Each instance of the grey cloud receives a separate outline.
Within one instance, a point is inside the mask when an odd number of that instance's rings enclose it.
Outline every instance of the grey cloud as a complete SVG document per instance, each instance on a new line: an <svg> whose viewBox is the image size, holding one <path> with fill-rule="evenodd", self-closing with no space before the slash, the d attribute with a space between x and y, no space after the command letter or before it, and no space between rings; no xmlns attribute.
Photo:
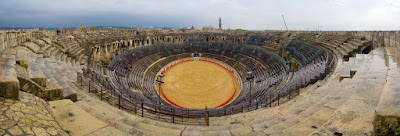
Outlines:
<svg viewBox="0 0 400 136"><path fill-rule="evenodd" d="M400 17L397 13L400 13L400 2L393 0L329 0L325 1L315 0L283 0L279 1L273 0L110 0L106 1L92 0L70 0L66 1L54 0L5 0L0 6L0 26L51 26L64 27L75 26L82 24L87 26L100 25L117 25L136 26L139 24L146 26L167 26L176 27L191 26L200 27L206 25L218 26L218 17L222 16L223 28L264 29L271 29L280 30L284 27L281 15L284 14L290 30L314 30L321 28L324 30L354 30L399 29Z"/></svg>

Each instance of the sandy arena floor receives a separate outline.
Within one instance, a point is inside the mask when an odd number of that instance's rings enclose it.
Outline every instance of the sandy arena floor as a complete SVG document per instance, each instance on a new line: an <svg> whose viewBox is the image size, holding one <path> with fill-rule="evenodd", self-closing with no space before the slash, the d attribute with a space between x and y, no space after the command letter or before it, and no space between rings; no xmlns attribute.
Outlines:
<svg viewBox="0 0 400 136"><path fill-rule="evenodd" d="M209 108L219 107L224 105L230 102L234 98L236 91L235 85L237 81L236 78L231 75L230 71L228 71L223 67L208 61L185 61L187 62L182 62L172 67L165 72L165 76L162 80L166 83L162 87L162 94L165 100L177 106L186 108L190 108L203 109L207 106Z"/></svg>

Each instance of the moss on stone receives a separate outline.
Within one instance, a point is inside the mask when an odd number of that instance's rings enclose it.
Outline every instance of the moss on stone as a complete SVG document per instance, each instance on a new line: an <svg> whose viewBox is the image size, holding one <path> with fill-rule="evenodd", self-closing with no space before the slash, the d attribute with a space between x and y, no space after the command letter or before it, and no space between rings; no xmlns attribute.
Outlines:
<svg viewBox="0 0 400 136"><path fill-rule="evenodd" d="M394 135L400 135L400 118L394 117L388 117L376 116L375 119L375 125L374 123L375 131L375 135L379 136Z"/></svg>

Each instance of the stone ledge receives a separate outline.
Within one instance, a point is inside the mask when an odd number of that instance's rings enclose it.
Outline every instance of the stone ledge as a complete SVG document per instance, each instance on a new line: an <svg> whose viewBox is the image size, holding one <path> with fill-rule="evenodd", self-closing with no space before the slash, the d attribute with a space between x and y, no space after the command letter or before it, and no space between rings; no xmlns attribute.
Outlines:
<svg viewBox="0 0 400 136"><path fill-rule="evenodd" d="M66 100L61 100L53 101L49 102L49 110L53 116L63 129L70 132L69 134L72 135L85 135L90 134L101 129L102 128L106 128L107 124L99 120L80 108L74 104L71 100L65 99Z"/></svg>
<svg viewBox="0 0 400 136"><path fill-rule="evenodd" d="M13 99L18 99L19 89L19 82L17 78L17 75L15 67L15 58L11 56L9 57L4 59L0 59L0 97L3 97Z"/></svg>
<svg viewBox="0 0 400 136"><path fill-rule="evenodd" d="M63 98L63 88L59 86L59 87L54 88L46 89L42 87L38 84L33 81L22 77L18 77L20 84L21 90L25 90L24 91L34 95L43 99L47 101L55 100L59 100Z"/></svg>

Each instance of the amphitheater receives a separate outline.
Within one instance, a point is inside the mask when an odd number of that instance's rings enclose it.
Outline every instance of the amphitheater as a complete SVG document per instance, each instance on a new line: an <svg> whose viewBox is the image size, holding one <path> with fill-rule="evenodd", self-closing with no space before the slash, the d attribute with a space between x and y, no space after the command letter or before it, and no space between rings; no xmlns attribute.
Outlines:
<svg viewBox="0 0 400 136"><path fill-rule="evenodd" d="M172 135L336 135L400 135L400 72L398 67L400 42L400 31L326 31L322 32L308 31L270 31L254 32L238 31L211 33L204 32L194 33L164 33L154 30L72 30L64 34L58 34L54 31L12 32L0 32L0 135Z"/></svg>

